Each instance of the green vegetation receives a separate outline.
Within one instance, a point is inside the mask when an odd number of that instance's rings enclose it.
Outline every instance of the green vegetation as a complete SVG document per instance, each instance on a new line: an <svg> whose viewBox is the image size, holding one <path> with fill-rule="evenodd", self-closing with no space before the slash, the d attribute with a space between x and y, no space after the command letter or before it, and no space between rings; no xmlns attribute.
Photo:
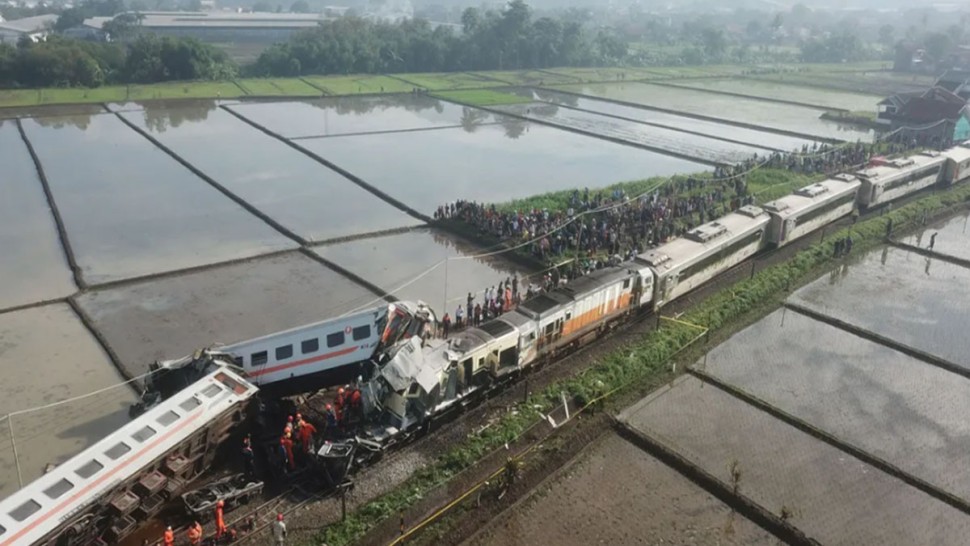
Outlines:
<svg viewBox="0 0 970 546"><path fill-rule="evenodd" d="M577 83L577 78L571 76L550 71L528 70L521 71L498 71L478 72L483 76L513 85L549 85Z"/></svg>
<svg viewBox="0 0 970 546"><path fill-rule="evenodd" d="M262 96L319 96L323 94L320 90L305 82L299 79L271 78L238 79L234 82L243 89L247 95Z"/></svg>
<svg viewBox="0 0 970 546"><path fill-rule="evenodd" d="M532 102L531 99L518 95L486 89L479 90L468 90L446 91L434 93L433 96L452 101L475 106L489 106Z"/></svg>
<svg viewBox="0 0 970 546"><path fill-rule="evenodd" d="M306 77L302 80L329 95L344 95L410 92L415 87L395 78L381 75L351 75L347 76L333 76L329 77L319 76Z"/></svg>
<svg viewBox="0 0 970 546"><path fill-rule="evenodd" d="M462 72L454 72L450 73L416 73L402 74L395 76L417 87L433 91L467 89L472 89L502 86L503 82L474 74Z"/></svg>
<svg viewBox="0 0 970 546"><path fill-rule="evenodd" d="M647 335L630 347L624 347L602 359L600 363L576 376L554 384L512 408L496 422L481 432L472 434L432 464L419 471L399 487L349 515L346 520L329 527L317 538L331 546L343 546L358 540L369 530L386 519L402 511L492 450L513 440L559 402L559 393L566 391L582 405L614 391L639 392L654 387L657 381L669 374L668 361L697 337L698 330L681 323L669 323ZM741 321L749 313L777 301L787 293L786 289L811 278L832 261L834 241L852 234L855 253L883 242L888 219L899 229L914 225L922 219L970 202L970 186L964 185L913 202L887 215L872 218L832 234L827 240L800 251L786 262L765 268L750 278L720 291L693 308L680 318L683 322L703 325L715 331Z"/></svg>

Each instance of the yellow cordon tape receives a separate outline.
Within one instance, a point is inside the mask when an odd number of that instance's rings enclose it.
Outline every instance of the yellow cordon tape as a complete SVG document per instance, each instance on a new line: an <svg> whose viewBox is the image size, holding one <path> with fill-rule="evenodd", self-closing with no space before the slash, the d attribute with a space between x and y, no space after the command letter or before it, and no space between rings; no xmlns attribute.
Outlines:
<svg viewBox="0 0 970 546"><path fill-rule="evenodd" d="M389 543L388 546L397 546L401 544L414 534L433 522L461 502L480 489L490 481L495 479L507 470L504 464L493 472L489 476L478 482L462 494ZM620 386L590 401L555 428L556 431L595 404L605 399L629 385L629 383ZM672 359L679 353L692 345L707 333L708 328L666 317L661 318L704 330L699 335L693 338L669 357L668 360ZM509 459L517 462L539 446L545 439L533 444ZM545 420L540 418L536 423L524 430L520 437L526 432L532 429L535 425ZM496 452L494 451L488 454L490 455Z"/></svg>

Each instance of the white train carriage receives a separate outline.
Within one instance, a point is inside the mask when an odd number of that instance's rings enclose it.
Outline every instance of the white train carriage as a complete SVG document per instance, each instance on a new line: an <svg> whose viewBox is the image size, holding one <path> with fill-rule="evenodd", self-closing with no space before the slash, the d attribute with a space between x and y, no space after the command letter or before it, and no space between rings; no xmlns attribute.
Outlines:
<svg viewBox="0 0 970 546"><path fill-rule="evenodd" d="M762 249L766 243L766 231L771 217L760 208L748 205L715 221L703 225L690 231L687 235L637 256L637 264L649 266L655 275L653 304L655 310L699 286L724 271L743 261Z"/></svg>
<svg viewBox="0 0 970 546"><path fill-rule="evenodd" d="M927 151L906 158L892 160L884 164L855 173L862 183L858 196L859 207L872 207L884 204L938 183L943 177L946 160L939 152Z"/></svg>
<svg viewBox="0 0 970 546"><path fill-rule="evenodd" d="M420 334L425 321L434 324L434 316L428 307L422 303L396 302L375 307L365 311L310 324L218 348L222 352L228 354L236 365L241 367L251 382L279 394L286 392L304 392L312 389L314 385L325 386L354 377L359 373L357 364L367 361L380 349L391 345L404 336Z"/></svg>
<svg viewBox="0 0 970 546"><path fill-rule="evenodd" d="M209 468L216 454L216 448L227 439L234 425L244 419L247 402L258 392L256 387L228 369L219 368L0 502L0 546L53 545L63 546L113 544L134 530L138 521L160 511L166 499L178 495L187 484Z"/></svg>
<svg viewBox="0 0 970 546"><path fill-rule="evenodd" d="M951 185L970 178L970 142L964 142L964 143L954 146L942 152L942 154L946 159L945 171L942 180L945 185Z"/></svg>
<svg viewBox="0 0 970 546"><path fill-rule="evenodd" d="M856 177L845 174L838 174L829 179L801 188L792 194L765 204L763 208L771 217L767 234L768 242L777 246L782 246L851 213L854 209L857 195L861 183Z"/></svg>

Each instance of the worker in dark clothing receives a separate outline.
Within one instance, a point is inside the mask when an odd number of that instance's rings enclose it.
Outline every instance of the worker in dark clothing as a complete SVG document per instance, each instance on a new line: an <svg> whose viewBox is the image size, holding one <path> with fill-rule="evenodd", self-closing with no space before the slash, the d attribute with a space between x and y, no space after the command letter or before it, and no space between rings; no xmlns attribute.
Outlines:
<svg viewBox="0 0 970 546"><path fill-rule="evenodd" d="M845 240L845 245L844 252L847 256L851 251L853 243L851 236L847 236Z"/></svg>
<svg viewBox="0 0 970 546"><path fill-rule="evenodd" d="M248 435L243 439L242 455L244 467L244 470L247 476L251 477L255 477L256 472L255 469L255 458L251 443L250 437Z"/></svg>
<svg viewBox="0 0 970 546"><path fill-rule="evenodd" d="M933 250L935 245L935 241L938 233L933 233L931 236L929 244L929 250Z"/></svg>
<svg viewBox="0 0 970 546"><path fill-rule="evenodd" d="M518 295L518 287L519 283L517 273L513 275L512 282L512 290L513 296Z"/></svg>
<svg viewBox="0 0 970 546"><path fill-rule="evenodd" d="M334 412L330 403L325 406L325 414L326 424L327 430L331 433L336 430L337 424L336 414Z"/></svg>
<svg viewBox="0 0 970 546"><path fill-rule="evenodd" d="M842 243L843 245L842 239L837 239L834 244L834 257L838 257L841 256L842 252Z"/></svg>

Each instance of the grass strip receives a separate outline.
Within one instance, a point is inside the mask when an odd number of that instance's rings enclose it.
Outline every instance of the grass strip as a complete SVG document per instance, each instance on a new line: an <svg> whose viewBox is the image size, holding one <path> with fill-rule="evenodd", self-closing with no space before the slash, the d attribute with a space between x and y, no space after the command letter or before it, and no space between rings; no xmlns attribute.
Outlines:
<svg viewBox="0 0 970 546"><path fill-rule="evenodd" d="M441 91L432 93L432 96L456 102L477 106L488 106L525 103L532 102L530 98L508 93L487 89L470 90Z"/></svg>
<svg viewBox="0 0 970 546"><path fill-rule="evenodd" d="M331 546L343 546L358 540L370 529L419 500L430 491L496 448L514 439L559 402L560 393L566 391L582 405L614 390L631 388L665 372L668 359L697 336L697 329L674 322L651 332L631 347L624 347L605 357L600 363L576 376L554 384L514 407L494 425L476 434L472 434L432 464L416 473L398 488L368 503L341 522L327 527L316 540ZM970 185L962 185L920 199L882 216L871 218L833 233L827 240L800 251L787 261L761 270L752 277L721 290L687 312L681 320L705 325L713 331L741 319L750 311L783 293L793 284L799 282L833 260L834 241L851 233L856 251L860 252L882 243L889 218L898 229L916 225L924 219L970 202Z"/></svg>

